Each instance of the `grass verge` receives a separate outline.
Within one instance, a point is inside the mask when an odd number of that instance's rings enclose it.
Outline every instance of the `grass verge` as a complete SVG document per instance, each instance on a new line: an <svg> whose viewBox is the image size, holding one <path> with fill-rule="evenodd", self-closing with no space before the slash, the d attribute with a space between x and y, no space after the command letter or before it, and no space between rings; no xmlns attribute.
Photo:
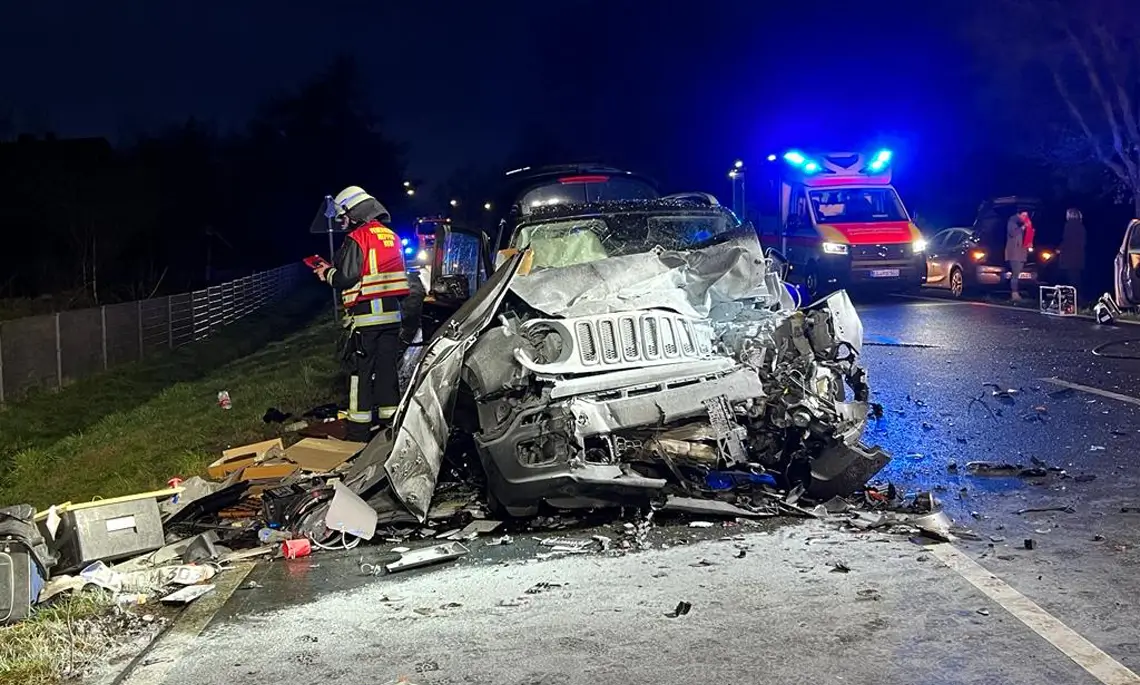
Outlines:
<svg viewBox="0 0 1140 685"><path fill-rule="evenodd" d="M268 406L298 414L315 405L340 399L339 366L336 355L338 333L327 310L327 289L305 289L267 311L232 325L214 338L77 383L57 393L39 395L0 410L0 505L27 502L41 509L53 503L109 497L162 487L171 476L201 475L222 448L277 435L277 424L265 424L261 418ZM157 634L158 625L113 605L107 592L84 592L55 600L22 623L0 629L0 685L51 685L81 678L115 658L128 658ZM229 390L234 405L223 411L215 401L219 390Z"/></svg>
<svg viewBox="0 0 1140 685"><path fill-rule="evenodd" d="M0 505L28 502L41 509L53 503L111 497L161 487L173 476L201 475L222 448L277 435L277 424L263 424L261 417L269 406L298 414L315 405L340 399L336 353L337 331L322 303L327 303L327 289L304 290L267 313L233 325L217 337L129 367L86 380L52 394L39 396L0 411ZM227 411L217 407L216 396L220 390L229 390L234 407Z"/></svg>
<svg viewBox="0 0 1140 685"><path fill-rule="evenodd" d="M53 602L51 606L38 610L32 617L16 625L0 628L0 685L53 685L63 680L79 678L92 668L103 665L132 632L136 635L146 627L141 617L116 609L108 592L80 592Z"/></svg>

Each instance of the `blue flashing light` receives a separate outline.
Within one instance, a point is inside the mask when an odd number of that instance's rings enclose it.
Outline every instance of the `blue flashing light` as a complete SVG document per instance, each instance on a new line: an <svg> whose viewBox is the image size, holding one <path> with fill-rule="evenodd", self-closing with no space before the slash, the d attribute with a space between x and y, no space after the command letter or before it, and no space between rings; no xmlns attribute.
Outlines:
<svg viewBox="0 0 1140 685"><path fill-rule="evenodd" d="M882 149L877 152L868 166L871 171L876 172L882 171L889 163L892 157L892 152L886 149Z"/></svg>
<svg viewBox="0 0 1140 685"><path fill-rule="evenodd" d="M804 172L810 174L818 172L821 168L819 164L813 161L808 161L803 167Z"/></svg>
<svg viewBox="0 0 1140 685"><path fill-rule="evenodd" d="M402 247L406 247L410 244L408 243L410 242L408 238L402 238L401 241L401 245Z"/></svg>
<svg viewBox="0 0 1140 685"><path fill-rule="evenodd" d="M769 154L767 157L767 161L770 162L774 162L777 160L777 156L774 154Z"/></svg>
<svg viewBox="0 0 1140 685"><path fill-rule="evenodd" d="M413 247L407 246L409 247L404 247L403 251L405 255L412 255L415 251ZM406 243L406 238L405 241Z"/></svg>
<svg viewBox="0 0 1140 685"><path fill-rule="evenodd" d="M804 165L807 160L804 155L796 151L790 151L784 154L784 159L789 163L796 166Z"/></svg>

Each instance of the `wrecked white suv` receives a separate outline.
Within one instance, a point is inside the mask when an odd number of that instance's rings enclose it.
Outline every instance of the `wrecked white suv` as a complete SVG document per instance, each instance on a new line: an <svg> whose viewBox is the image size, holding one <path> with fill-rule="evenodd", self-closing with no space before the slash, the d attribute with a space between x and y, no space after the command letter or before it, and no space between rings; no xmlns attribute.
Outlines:
<svg viewBox="0 0 1140 685"><path fill-rule="evenodd" d="M858 365L863 325L844 291L800 310L782 281L776 257L765 255L752 228L710 198L692 197L545 207L532 211L516 225L498 268L425 345L390 431L374 440L357 459L345 483L367 496L378 510L401 509L422 521L427 515L451 431L470 430L485 474L489 501L512 515L530 515L544 502L560 509L653 501L671 495L731 501L755 487L800 485L819 498L856 491L889 461L885 452L859 443L870 407L864 370Z"/></svg>

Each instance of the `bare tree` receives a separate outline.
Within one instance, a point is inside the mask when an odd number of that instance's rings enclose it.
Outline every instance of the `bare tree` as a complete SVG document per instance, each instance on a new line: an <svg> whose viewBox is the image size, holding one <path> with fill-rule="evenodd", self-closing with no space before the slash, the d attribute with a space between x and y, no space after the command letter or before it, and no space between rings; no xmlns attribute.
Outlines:
<svg viewBox="0 0 1140 685"><path fill-rule="evenodd" d="M1036 128L1041 142L1046 142L1042 150L1052 163L1073 174L1082 162L1094 162L1109 172L1116 189L1131 199L1136 212L1140 217L1140 120L1135 98L1140 97L1140 13L1130 0L1004 0L991 4L980 16L979 34L985 38L982 46L1004 77L1006 102L1022 125ZM1026 112L1037 107L1045 108L1046 115ZM1053 113L1062 113L1065 118L1050 118Z"/></svg>

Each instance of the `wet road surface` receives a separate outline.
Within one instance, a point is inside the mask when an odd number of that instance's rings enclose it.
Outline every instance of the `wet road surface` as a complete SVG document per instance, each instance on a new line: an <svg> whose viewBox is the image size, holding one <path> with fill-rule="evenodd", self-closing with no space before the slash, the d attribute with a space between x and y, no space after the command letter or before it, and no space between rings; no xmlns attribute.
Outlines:
<svg viewBox="0 0 1140 685"><path fill-rule="evenodd" d="M826 523L781 519L751 525L702 529L667 525L654 531L651 550L620 556L592 555L536 560L537 541L519 534L510 547L486 547L484 538L471 542L472 554L448 565L377 578L360 573L359 561L381 562L391 543L259 566L247 577L261 587L238 590L181 658L162 669L177 683L389 682L402 675L421 683L575 683L601 680L752 682L763 672L765 682L1093 683L1097 680L927 551L896 535L845 533ZM895 455L883 476L907 491L933 490L953 519L981 537L954 543L957 548L1125 666L1140 671L1140 583L1136 572L1140 549L1140 406L1042 381L1051 378L1140 398L1140 361L1101 358L1089 352L1104 342L1140 338L1138 326L1100 327L1091 322L968 304L884 299L859 305L868 343L863 358L885 417L871 424L864 437ZM965 467L972 460L1056 467L1043 478L974 476ZM619 522L595 529L533 533L533 537L602 534L619 541L625 532ZM683 600L693 603L692 613L674 619L663 616ZM129 682L154 682L142 667ZM1019 510L1071 506L1070 513ZM996 398L987 383L1013 393ZM561 584L528 595L537 583ZM852 570L835 572L837 560Z"/></svg>

